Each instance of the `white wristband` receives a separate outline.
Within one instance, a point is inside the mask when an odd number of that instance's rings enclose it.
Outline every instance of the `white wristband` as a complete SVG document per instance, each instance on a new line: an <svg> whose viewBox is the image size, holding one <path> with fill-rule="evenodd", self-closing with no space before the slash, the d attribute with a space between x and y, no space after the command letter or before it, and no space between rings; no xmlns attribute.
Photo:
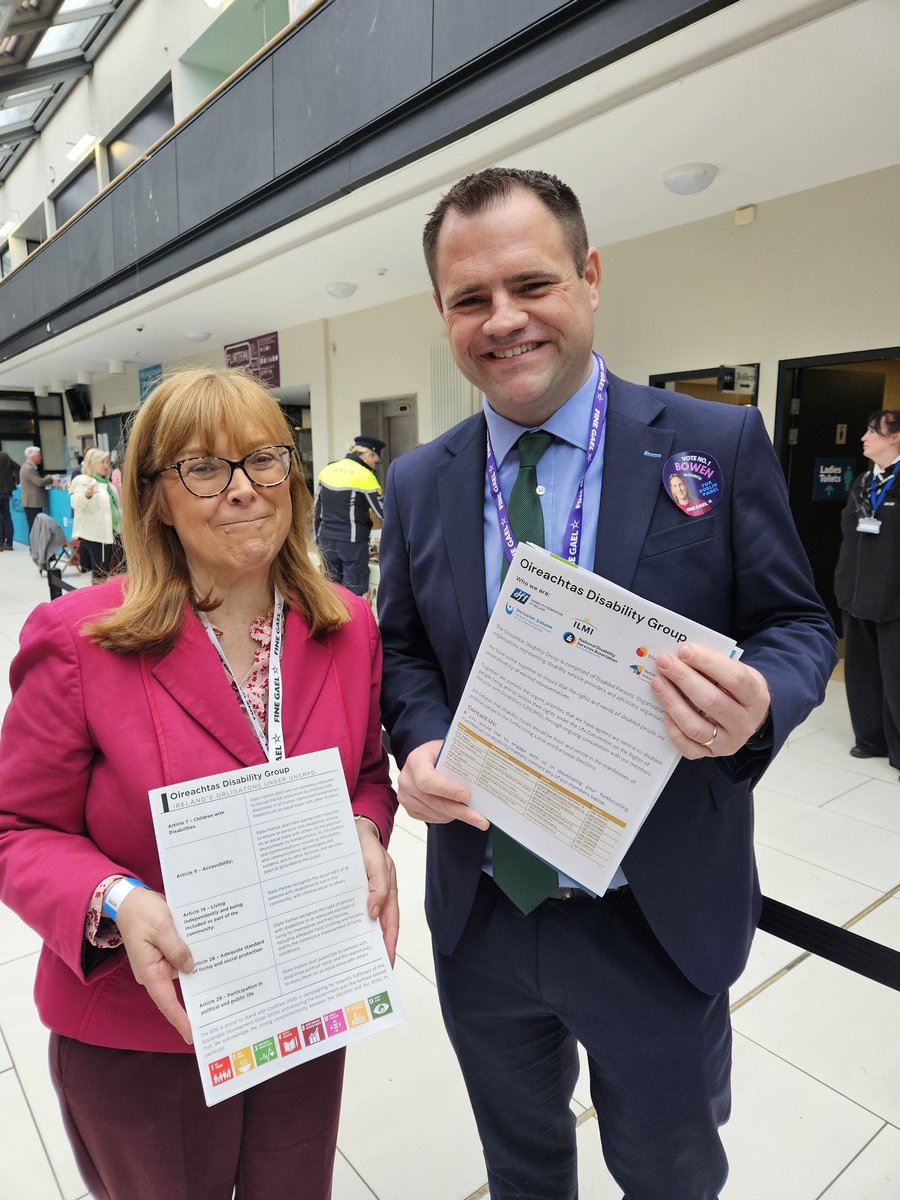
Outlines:
<svg viewBox="0 0 900 1200"><path fill-rule="evenodd" d="M120 879L109 887L105 894L102 909L105 916L115 921L119 907L126 896L137 887L144 888L149 887L138 879L131 877L126 877Z"/></svg>

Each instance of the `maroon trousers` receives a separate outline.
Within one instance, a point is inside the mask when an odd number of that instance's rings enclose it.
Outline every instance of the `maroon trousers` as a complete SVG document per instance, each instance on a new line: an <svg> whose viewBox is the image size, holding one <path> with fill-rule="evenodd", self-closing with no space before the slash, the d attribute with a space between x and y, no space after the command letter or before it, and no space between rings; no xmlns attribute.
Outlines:
<svg viewBox="0 0 900 1200"><path fill-rule="evenodd" d="M95 1200L232 1200L270 1200L331 1200L345 1051L336 1051L296 1067L209 1109L205 1104L196 1061L192 1054L166 1054L99 1047L51 1034L49 1055L51 1075L61 1106L64 1123L81 1174Z"/></svg>

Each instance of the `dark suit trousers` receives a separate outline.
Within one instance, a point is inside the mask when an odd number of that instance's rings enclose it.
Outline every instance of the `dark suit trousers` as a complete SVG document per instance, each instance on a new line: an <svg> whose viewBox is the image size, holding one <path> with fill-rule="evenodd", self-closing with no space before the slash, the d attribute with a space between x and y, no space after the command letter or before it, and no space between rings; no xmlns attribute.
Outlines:
<svg viewBox="0 0 900 1200"><path fill-rule="evenodd" d="M369 588L369 545L367 540L357 542L324 540L318 543L318 548L325 565L328 577L357 595L365 596Z"/></svg>
<svg viewBox="0 0 900 1200"><path fill-rule="evenodd" d="M36 519L37 515L44 511L43 508L31 507L23 507L23 511L26 519L29 535Z"/></svg>
<svg viewBox="0 0 900 1200"><path fill-rule="evenodd" d="M12 547L13 541L13 527L10 506L11 494L0 492L0 545Z"/></svg>
<svg viewBox="0 0 900 1200"><path fill-rule="evenodd" d="M194 1054L168 1054L97 1047L53 1034L50 1040L50 1072L62 1109L63 1120L81 1175L95 1200L231 1200L234 1189L235 1200L330 1200L344 1062L342 1049L310 1061L207 1109Z"/></svg>
<svg viewBox="0 0 900 1200"><path fill-rule="evenodd" d="M861 619L843 611L843 629L845 641L845 684L851 722L857 745L875 755L887 755L892 766L900 771L900 620L877 622Z"/></svg>
<svg viewBox="0 0 900 1200"><path fill-rule="evenodd" d="M600 899L549 900L524 917L485 874L463 937L450 957L435 952L438 987L446 1026L462 1069L485 1152L492 1200L576 1200L575 1120L569 1105L578 1074L577 1042L583 1044L589 1059L591 1096L596 1109L605 1161L628 1200L715 1200L727 1176L727 1164L717 1129L730 1113L731 1034L727 994L711 998L692 987L660 947L627 888Z"/></svg>

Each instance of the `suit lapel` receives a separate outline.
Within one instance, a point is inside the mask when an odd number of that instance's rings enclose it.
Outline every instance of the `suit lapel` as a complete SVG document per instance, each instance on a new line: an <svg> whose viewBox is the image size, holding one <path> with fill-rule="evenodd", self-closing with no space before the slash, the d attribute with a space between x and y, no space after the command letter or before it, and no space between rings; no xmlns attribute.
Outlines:
<svg viewBox="0 0 900 1200"><path fill-rule="evenodd" d="M188 609L184 631L173 649L151 668L152 676L186 712L244 765L259 764L263 759L262 749L208 637L197 617ZM282 666L283 702L283 721L286 755L296 754L300 737L331 669L333 656L328 639L309 640L305 623L291 608L287 615Z"/></svg>
<svg viewBox="0 0 900 1200"><path fill-rule="evenodd" d="M190 716L245 765L258 764L262 758L262 751L250 724L233 692L230 681L201 623L188 607L185 618L185 627L172 650L151 668L152 676Z"/></svg>
<svg viewBox="0 0 900 1200"><path fill-rule="evenodd" d="M598 532L594 569L596 573L626 588L631 586L652 516L662 485L662 469L672 450L674 431L650 426L665 410L665 405L652 394L611 376L610 381Z"/></svg>
<svg viewBox="0 0 900 1200"><path fill-rule="evenodd" d="M483 519L484 476L486 457L486 425L483 416L469 422L461 429L458 437L447 445L450 457L437 471L438 519L451 569L451 578L446 583L454 589L468 646L474 660L488 621L484 560Z"/></svg>

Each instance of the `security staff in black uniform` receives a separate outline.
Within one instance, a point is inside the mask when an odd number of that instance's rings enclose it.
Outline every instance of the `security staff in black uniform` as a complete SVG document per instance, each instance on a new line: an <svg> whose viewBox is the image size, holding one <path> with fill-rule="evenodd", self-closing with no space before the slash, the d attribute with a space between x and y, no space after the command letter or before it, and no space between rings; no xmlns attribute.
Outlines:
<svg viewBox="0 0 900 1200"><path fill-rule="evenodd" d="M842 519L842 543L835 575L835 594L843 615L846 691L855 741L849 753L856 758L887 756L891 765L900 770L900 411L882 410L871 415L862 442L865 455L875 464L854 481Z"/></svg>
<svg viewBox="0 0 900 1200"><path fill-rule="evenodd" d="M373 514L380 522L383 516L383 490L374 472L386 443L381 439L359 435L354 441L345 457L330 463L319 473L315 497L315 533L317 544L329 577L357 595L365 595L369 587L369 541Z"/></svg>

